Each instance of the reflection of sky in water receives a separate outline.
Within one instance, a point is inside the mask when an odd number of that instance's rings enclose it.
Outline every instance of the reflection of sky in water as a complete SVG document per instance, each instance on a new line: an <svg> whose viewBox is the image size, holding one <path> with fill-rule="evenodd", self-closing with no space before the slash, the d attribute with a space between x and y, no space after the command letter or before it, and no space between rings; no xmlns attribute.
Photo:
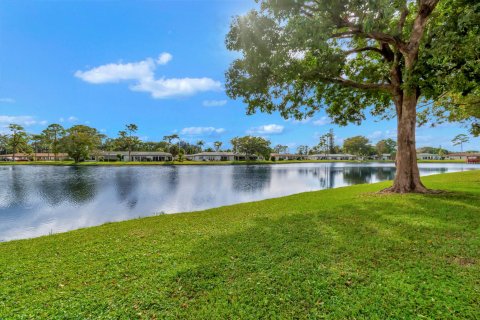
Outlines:
<svg viewBox="0 0 480 320"><path fill-rule="evenodd" d="M0 191L0 240L7 240L32 237L71 230L113 221L118 221L161 213L170 213L199 210L230 204L283 196L296 193L394 179L394 164L378 163L359 164L353 163L312 163L310 164L286 164L251 166L186 166L100 167L4 166L0 166L0 180L2 184ZM420 164L421 175L476 169L480 166L463 164Z"/></svg>

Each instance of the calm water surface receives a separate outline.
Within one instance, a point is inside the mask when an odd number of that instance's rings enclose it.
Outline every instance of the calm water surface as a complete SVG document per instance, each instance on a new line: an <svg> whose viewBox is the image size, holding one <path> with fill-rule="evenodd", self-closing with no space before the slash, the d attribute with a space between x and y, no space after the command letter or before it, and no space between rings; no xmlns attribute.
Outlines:
<svg viewBox="0 0 480 320"><path fill-rule="evenodd" d="M296 164L221 166L145 166L119 167L65 167L43 166L0 166L0 241L34 237L117 221L163 213L171 213L200 210L225 205L288 195L296 193L394 179L394 164L376 163L363 164L347 163L313 163L311 164ZM479 165L455 164L420 164L421 175L479 169Z"/></svg>

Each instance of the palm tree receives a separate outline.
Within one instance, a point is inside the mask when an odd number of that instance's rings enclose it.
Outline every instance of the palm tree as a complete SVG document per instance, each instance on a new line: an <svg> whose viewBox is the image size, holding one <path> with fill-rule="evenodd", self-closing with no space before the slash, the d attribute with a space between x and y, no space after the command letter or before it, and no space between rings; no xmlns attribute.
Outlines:
<svg viewBox="0 0 480 320"><path fill-rule="evenodd" d="M173 135L168 135L163 137L163 140L167 142L170 146L172 143L172 141L177 139L180 140L179 135L177 134L171 134Z"/></svg>
<svg viewBox="0 0 480 320"><path fill-rule="evenodd" d="M217 153L220 149L223 143L220 141L216 141L215 140L214 145L216 151Z"/></svg>
<svg viewBox="0 0 480 320"><path fill-rule="evenodd" d="M200 152L202 152L202 148L205 144L206 143L202 140L198 140L196 143L197 147L198 146L200 150Z"/></svg>

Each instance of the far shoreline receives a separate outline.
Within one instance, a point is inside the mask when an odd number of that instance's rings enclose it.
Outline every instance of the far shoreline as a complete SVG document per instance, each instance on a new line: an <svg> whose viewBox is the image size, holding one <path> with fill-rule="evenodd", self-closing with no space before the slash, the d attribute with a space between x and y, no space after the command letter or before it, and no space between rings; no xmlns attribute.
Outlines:
<svg viewBox="0 0 480 320"><path fill-rule="evenodd" d="M240 165L267 165L290 164L317 163L396 163L391 160L367 160L363 161L357 160L284 160L282 161L187 161L181 162L177 161L171 162L126 162L88 161L76 163L72 161L20 161L14 162L10 161L6 162L0 162L0 166L64 166L119 166L181 166L202 165L217 166ZM418 163L441 163L445 164L454 163L475 164L473 163L468 163L464 160L418 160Z"/></svg>

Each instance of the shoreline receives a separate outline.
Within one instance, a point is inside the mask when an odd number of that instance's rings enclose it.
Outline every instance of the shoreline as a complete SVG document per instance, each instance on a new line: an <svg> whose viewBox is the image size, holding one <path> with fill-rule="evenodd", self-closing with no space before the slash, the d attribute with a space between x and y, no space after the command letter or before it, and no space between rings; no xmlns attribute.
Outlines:
<svg viewBox="0 0 480 320"><path fill-rule="evenodd" d="M268 165L291 164L314 163L395 163L391 160L367 160L363 161L357 160L285 160L283 161L213 161L188 161L180 162L176 161L172 162L103 162L88 161L76 163L72 161L34 161L0 162L0 166L36 166L87 166L178 166L201 165L217 166L236 165ZM460 164L458 163L470 164L463 160L418 160L418 163L442 163L446 164L453 163Z"/></svg>
<svg viewBox="0 0 480 320"><path fill-rule="evenodd" d="M376 193L392 182L382 182L309 192L254 202L243 203L195 212L156 216L111 223L35 238L0 243L1 293L5 298L0 309L0 318L137 318L140 311L144 318L168 318L201 319L213 314L226 318L241 318L248 312L265 319L274 312L279 318L289 318L293 314L306 318L313 313L339 319L367 316L374 318L409 318L421 313L447 316L476 314L478 304L477 287L480 256L478 248L479 171L466 171L428 176L423 179L427 187L448 191L442 194L385 195Z"/></svg>

